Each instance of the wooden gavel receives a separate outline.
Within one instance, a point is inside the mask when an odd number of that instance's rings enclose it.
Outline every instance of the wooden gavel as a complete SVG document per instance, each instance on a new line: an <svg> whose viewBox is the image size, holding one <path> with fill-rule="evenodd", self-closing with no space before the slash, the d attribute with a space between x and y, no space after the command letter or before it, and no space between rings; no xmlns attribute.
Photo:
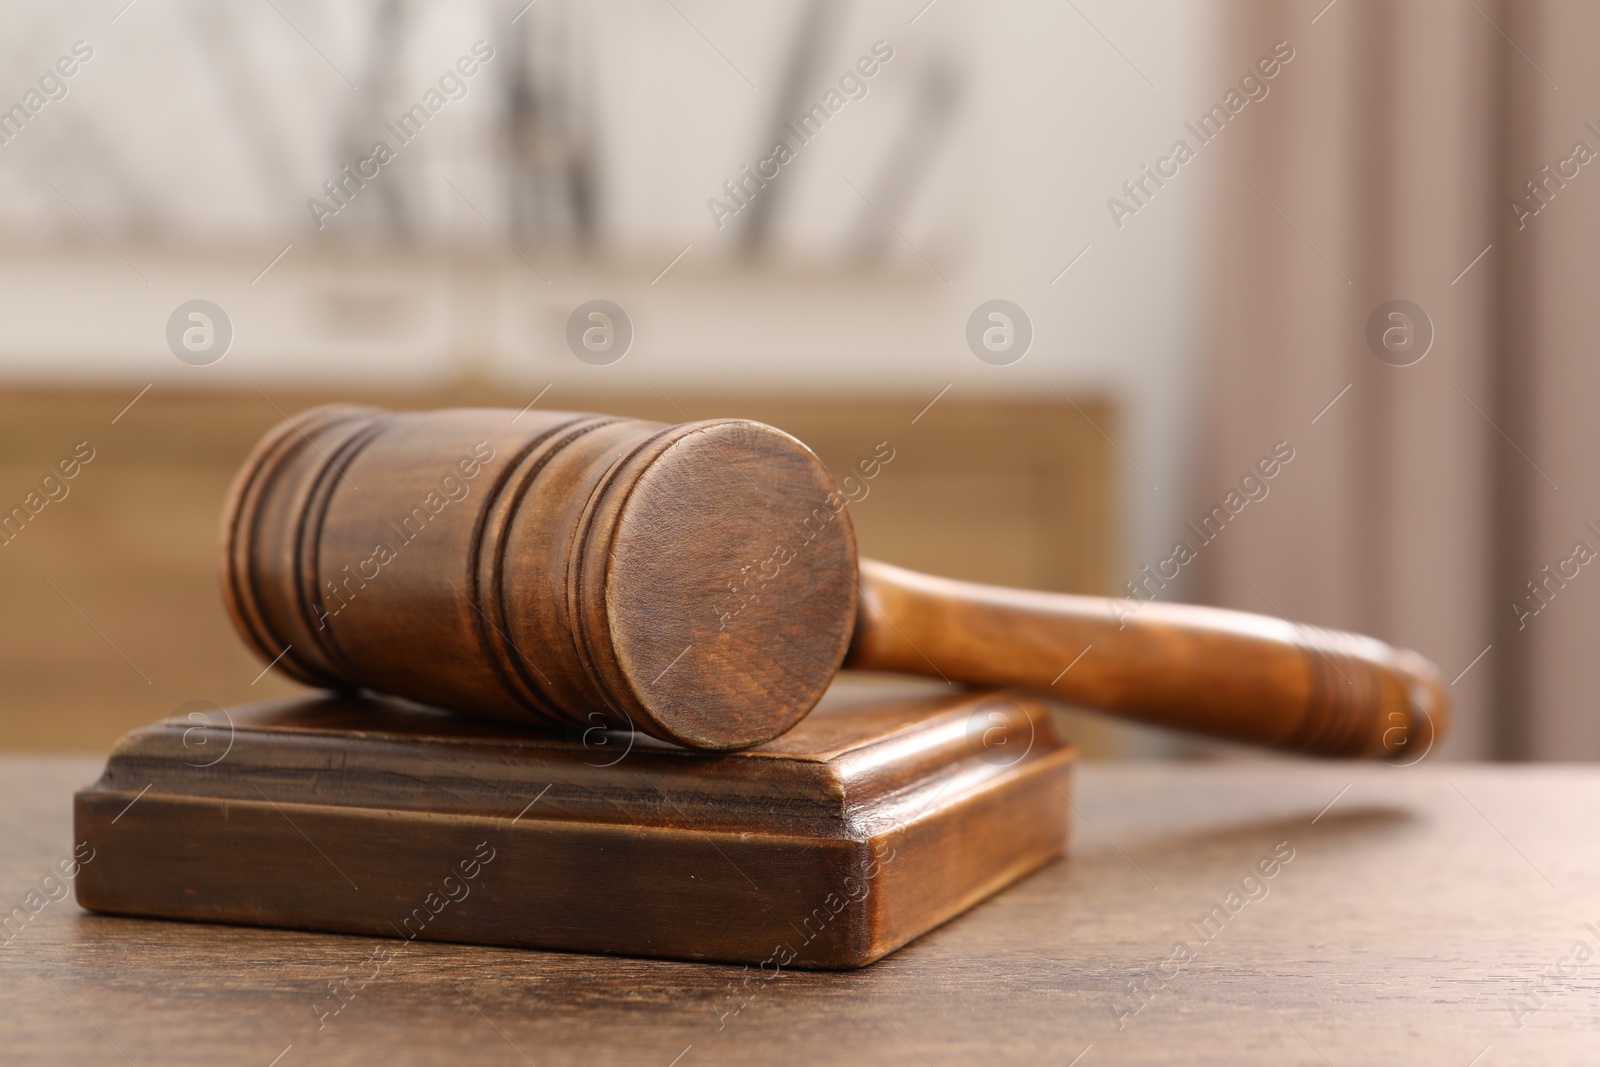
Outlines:
<svg viewBox="0 0 1600 1067"><path fill-rule="evenodd" d="M1373 639L1224 609L1006 589L937 578L859 558L846 502L815 453L783 431L744 419L674 425L582 413L465 409L406 414L339 404L314 410L269 432L235 478L223 519L223 587L235 625L263 659L300 682L328 688L368 688L457 711L552 727L631 724L655 737L704 750L738 749L776 737L808 713L841 667L936 676L952 682L1021 687L1120 716L1222 738L1335 757L1425 753L1446 724L1446 696L1431 662Z"/></svg>

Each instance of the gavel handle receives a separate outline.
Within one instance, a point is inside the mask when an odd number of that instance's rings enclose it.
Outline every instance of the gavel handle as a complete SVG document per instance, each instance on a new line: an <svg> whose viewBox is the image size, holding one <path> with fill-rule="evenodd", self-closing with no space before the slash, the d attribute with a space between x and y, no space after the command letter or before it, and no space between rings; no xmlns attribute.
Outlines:
<svg viewBox="0 0 1600 1067"><path fill-rule="evenodd" d="M1444 730L1449 707L1436 670L1424 657L1368 637L1300 625L1272 617L1198 606L1016 590L937 578L862 558L858 619L845 667L930 675L957 682L1023 688L1133 720L1238 741L1327 756L1403 756L1408 762L1426 753Z"/></svg>

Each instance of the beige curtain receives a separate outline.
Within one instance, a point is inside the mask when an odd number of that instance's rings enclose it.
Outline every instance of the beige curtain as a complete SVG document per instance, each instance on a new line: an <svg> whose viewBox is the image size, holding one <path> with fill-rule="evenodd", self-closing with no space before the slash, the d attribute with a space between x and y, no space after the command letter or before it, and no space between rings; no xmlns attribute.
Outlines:
<svg viewBox="0 0 1600 1067"><path fill-rule="evenodd" d="M1201 599L1375 634L1429 654L1452 684L1458 716L1442 755L1600 759L1600 560L1585 566L1576 543L1600 551L1600 361L1595 359L1595 291L1600 269L1600 163L1568 162L1578 140L1599 153L1600 71L1600 5L1529 2L1318 0L1311 3L1239 3L1224 7L1216 68L1225 83L1283 39L1297 54L1272 83L1272 93L1231 121L1213 178L1205 450L1191 511L1203 515L1277 441L1289 441L1296 456L1195 562ZM1419 304L1433 325L1432 348L1409 367L1378 359L1365 337L1373 310L1394 299ZM1510 208L1528 180L1545 181L1536 216Z"/></svg>

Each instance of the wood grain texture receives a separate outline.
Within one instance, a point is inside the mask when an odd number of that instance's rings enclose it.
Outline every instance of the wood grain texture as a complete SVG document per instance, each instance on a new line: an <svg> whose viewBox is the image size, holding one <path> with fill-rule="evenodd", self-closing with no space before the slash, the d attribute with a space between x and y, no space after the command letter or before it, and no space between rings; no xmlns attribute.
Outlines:
<svg viewBox="0 0 1600 1067"><path fill-rule="evenodd" d="M764 971L859 967L873 962L1062 853L1068 824L1058 802L1070 789L1071 749L1056 738L1043 705L995 692L886 694L835 690L803 724L764 746L715 756L616 731L574 730L565 738L375 699L300 699L236 708L205 726L180 718L135 731L116 745L100 781L77 794L75 835L95 857L76 878L77 901L97 911L385 936L746 963Z"/></svg>
<svg viewBox="0 0 1600 1067"><path fill-rule="evenodd" d="M1238 741L1327 756L1388 756L1413 764L1429 752L1448 724L1448 699L1435 667L1423 657L1368 637L1298 624L1289 620L1207 607L1005 589L929 576L862 559L858 623L847 667L924 674L978 684L999 684L1050 693L1070 702L1150 723Z"/></svg>
<svg viewBox="0 0 1600 1067"><path fill-rule="evenodd" d="M67 900L46 905L0 948L0 1049L7 1064L123 1064L149 1065L296 1064L644 1064L659 1067L760 1062L938 1067L948 1064L1120 1064L1408 1064L1483 1067L1593 1064L1600 958L1548 979L1580 940L1594 948L1600 856L1590 825L1600 798L1600 770L1564 767L1320 765L1269 762L1173 766L1089 765L1079 768L1074 853L875 965L859 972L791 972L735 997L750 975L740 967L411 942L318 1030L337 984L391 940L89 915ZM71 850L71 792L99 775L100 759L2 757L0 769L0 904L19 904ZM1266 887L1201 945L1189 925L1209 915L1282 843L1294 851ZM1162 969L1180 939L1195 945L1195 957L1169 978ZM1544 1007L1518 1018L1512 1009L1542 982ZM1146 988L1143 1010L1118 1020L1136 983Z"/></svg>

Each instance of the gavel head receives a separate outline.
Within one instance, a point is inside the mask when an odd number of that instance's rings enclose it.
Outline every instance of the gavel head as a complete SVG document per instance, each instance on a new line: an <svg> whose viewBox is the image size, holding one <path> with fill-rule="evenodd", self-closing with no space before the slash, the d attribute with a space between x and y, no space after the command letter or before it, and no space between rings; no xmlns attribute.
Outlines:
<svg viewBox="0 0 1600 1067"><path fill-rule="evenodd" d="M401 414L334 405L306 413L268 433L236 477L223 518L222 588L236 626L261 657L300 682L328 688L369 688L448 709L555 727L633 727L659 738L710 751L749 746L782 733L810 711L840 666L850 640L856 611L857 548L844 502L819 458L795 438L758 422L719 420L672 425L578 413L467 409Z"/></svg>

